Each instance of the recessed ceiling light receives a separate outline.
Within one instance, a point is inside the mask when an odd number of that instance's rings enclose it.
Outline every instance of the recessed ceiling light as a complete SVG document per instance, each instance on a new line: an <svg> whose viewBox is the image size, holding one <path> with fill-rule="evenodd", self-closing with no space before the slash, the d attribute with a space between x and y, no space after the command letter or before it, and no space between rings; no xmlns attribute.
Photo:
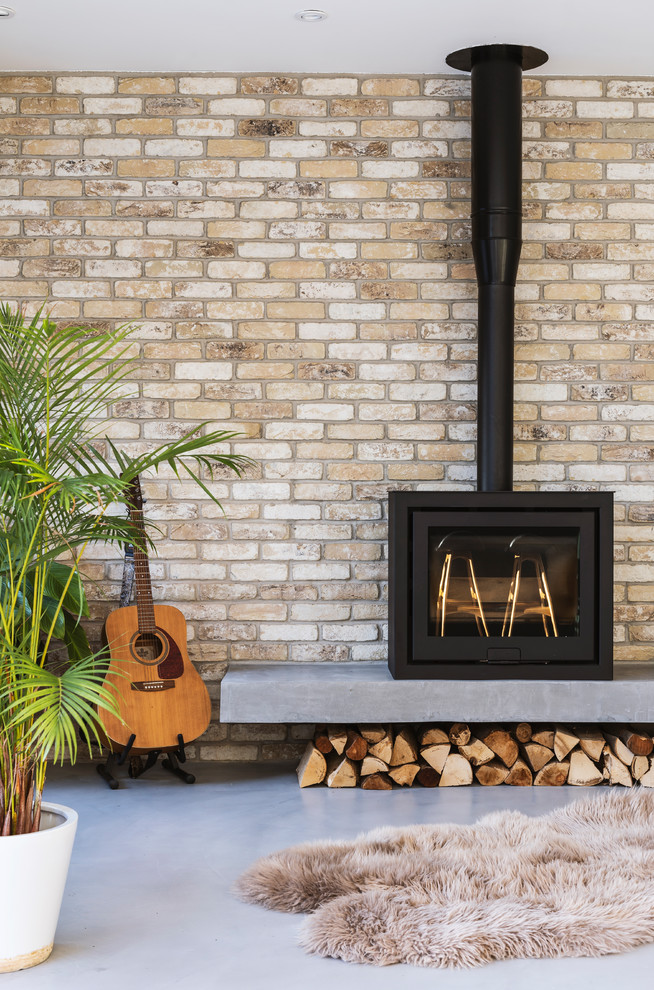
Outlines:
<svg viewBox="0 0 654 990"><path fill-rule="evenodd" d="M305 9L299 11L294 15L296 20L297 19L304 22L316 22L325 20L329 15L323 10L319 9Z"/></svg>
<svg viewBox="0 0 654 990"><path fill-rule="evenodd" d="M15 12L13 8L6 6L0 6L0 17L5 18L14 16Z"/></svg>

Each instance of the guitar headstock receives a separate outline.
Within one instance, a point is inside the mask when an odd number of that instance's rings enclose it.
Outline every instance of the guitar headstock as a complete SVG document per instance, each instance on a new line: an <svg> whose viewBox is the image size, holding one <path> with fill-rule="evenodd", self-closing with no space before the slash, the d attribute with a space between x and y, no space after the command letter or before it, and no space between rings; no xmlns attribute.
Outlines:
<svg viewBox="0 0 654 990"><path fill-rule="evenodd" d="M140 479L138 475L136 475L130 484L128 496L128 501L132 511L142 512L145 501L143 497L140 483Z"/></svg>

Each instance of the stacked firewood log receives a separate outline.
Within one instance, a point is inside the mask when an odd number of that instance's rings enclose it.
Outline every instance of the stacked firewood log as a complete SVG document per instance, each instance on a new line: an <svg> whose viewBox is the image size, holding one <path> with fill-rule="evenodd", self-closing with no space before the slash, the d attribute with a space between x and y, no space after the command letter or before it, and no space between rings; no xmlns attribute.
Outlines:
<svg viewBox="0 0 654 990"><path fill-rule="evenodd" d="M297 771L301 788L321 783L331 787L361 787L368 790L390 790L397 786L447 787L476 784L484 785L544 786L615 784L654 787L654 742L651 731L644 727L581 725L534 726L524 722L510 726L454 724L393 727L387 725L317 726L312 740L308 744Z"/></svg>

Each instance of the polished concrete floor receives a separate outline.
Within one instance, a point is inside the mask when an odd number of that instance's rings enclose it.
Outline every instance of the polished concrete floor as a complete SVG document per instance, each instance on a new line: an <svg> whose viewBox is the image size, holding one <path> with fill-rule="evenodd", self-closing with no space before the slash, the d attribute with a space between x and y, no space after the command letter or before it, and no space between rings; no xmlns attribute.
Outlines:
<svg viewBox="0 0 654 990"><path fill-rule="evenodd" d="M358 790L299 789L291 766L197 765L197 784L188 787L158 768L140 780L123 779L120 791L110 791L90 766L52 772L47 789L49 799L72 806L80 813L78 833L53 956L39 967L2 977L2 990L168 990L172 988L200 990L392 990L507 990L522 986L535 990L591 990L654 985L654 945L603 959L531 960L496 963L473 971L447 971L398 966L381 969L308 956L294 943L301 918L242 904L229 893L233 881L252 860L270 851L303 841L332 837L346 838L378 825L447 821L468 822L491 810L511 807L535 816L579 796L576 788L471 788L369 792Z"/></svg>

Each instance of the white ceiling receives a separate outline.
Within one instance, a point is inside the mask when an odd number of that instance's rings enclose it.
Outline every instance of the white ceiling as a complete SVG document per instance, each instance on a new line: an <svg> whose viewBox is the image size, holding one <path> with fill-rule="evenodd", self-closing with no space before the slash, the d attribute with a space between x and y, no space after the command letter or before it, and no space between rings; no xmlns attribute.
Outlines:
<svg viewBox="0 0 654 990"><path fill-rule="evenodd" d="M546 49L551 61L540 71L560 75L654 76L654 1L646 0L398 0L145 0L4 0L16 10L15 17L0 21L0 70L245 71L316 73L451 73L444 60L448 52L471 45L495 42L520 43ZM292 15L304 7L321 6L330 16L322 23L300 23Z"/></svg>

